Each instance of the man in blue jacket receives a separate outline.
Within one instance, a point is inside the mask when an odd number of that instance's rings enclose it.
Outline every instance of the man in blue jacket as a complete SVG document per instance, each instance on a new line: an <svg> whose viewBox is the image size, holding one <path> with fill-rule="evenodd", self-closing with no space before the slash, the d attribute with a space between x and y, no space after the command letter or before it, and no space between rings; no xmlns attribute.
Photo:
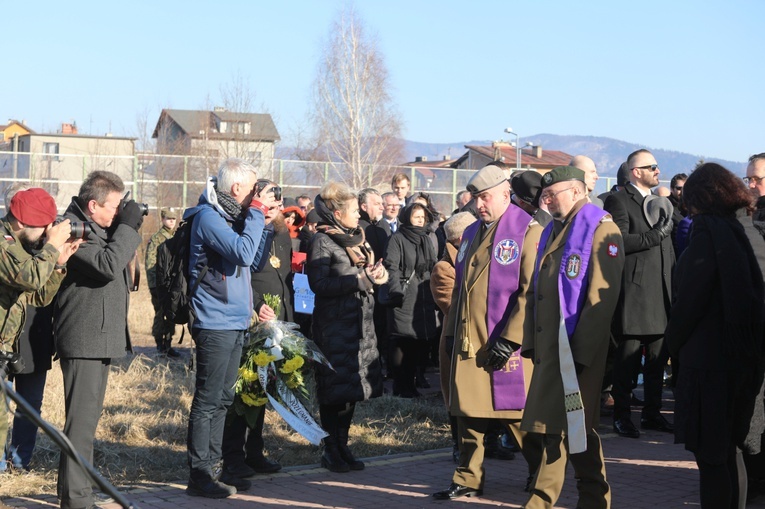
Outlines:
<svg viewBox="0 0 765 509"><path fill-rule="evenodd" d="M190 412L187 442L190 476L187 489L188 495L212 498L224 498L249 488L252 483L224 471L218 474L226 412L234 397L233 386L236 380L245 335L253 310L250 267L263 256L265 215L270 208L278 205L273 195L272 185L268 185L256 196L257 169L245 161L231 158L223 162L216 178L210 178L197 206L185 211L184 220L193 220L189 252L189 288L196 288L191 297L193 316L191 329L197 350L196 388Z"/></svg>

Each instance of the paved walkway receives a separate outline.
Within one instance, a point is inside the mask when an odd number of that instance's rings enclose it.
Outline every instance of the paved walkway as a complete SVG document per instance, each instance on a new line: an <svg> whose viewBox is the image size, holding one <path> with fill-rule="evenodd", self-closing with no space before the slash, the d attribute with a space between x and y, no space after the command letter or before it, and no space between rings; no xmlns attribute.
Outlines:
<svg viewBox="0 0 765 509"><path fill-rule="evenodd" d="M486 480L483 497L438 502L430 497L432 493L446 488L450 483L455 466L451 458L451 448L420 453L404 454L365 459L366 469L342 474L330 472L316 465L289 467L276 474L255 476L250 490L222 500L212 500L186 496L184 479L174 483L143 483L119 488L134 507L143 509L196 508L236 509L241 508L280 508L289 507L319 509L331 508L356 509L463 507L467 505L518 508L526 501L527 495L523 490L527 474L526 464L519 453L513 461L485 460ZM612 489L612 505L614 509L675 509L700 507L698 493L698 474L693 457L682 445L675 445L671 434L654 431L643 432L639 439L621 438L612 432L612 417L603 416L599 430L606 460L608 480ZM55 495L3 499L13 508L46 509L59 507ZM575 509L577 500L573 470L569 467L563 492L555 507L562 509ZM669 390L665 388L664 403L670 419L674 401ZM765 509L765 495L748 504L747 508ZM633 421L639 421L640 410L633 408ZM119 504L104 505L104 509L119 509Z"/></svg>
<svg viewBox="0 0 765 509"><path fill-rule="evenodd" d="M315 465L289 468L276 474L254 477L251 490L223 500L211 500L189 497L184 492L185 482L163 484L145 483L123 489L127 497L137 507L155 509L178 508L282 508L286 507L317 508L378 509L383 507L412 508L467 505L519 508L525 500L524 486L527 466L520 456L514 461L486 460L487 480L483 497L447 502L434 501L429 494L449 486L454 467L449 449L422 453L381 457L366 460L367 468L363 471L342 474L332 473ZM608 418L604 418L601 428L608 477L613 493L613 507L617 509L675 508L698 507L698 476L692 456L679 445L673 445L671 435L658 432L646 432L638 439L619 438L607 428ZM54 496L4 500L11 507L34 509L59 507ZM576 507L576 491L570 467L563 494L555 507L569 509ZM765 500L758 502L747 507L765 508ZM117 509L118 504L109 504L105 509Z"/></svg>

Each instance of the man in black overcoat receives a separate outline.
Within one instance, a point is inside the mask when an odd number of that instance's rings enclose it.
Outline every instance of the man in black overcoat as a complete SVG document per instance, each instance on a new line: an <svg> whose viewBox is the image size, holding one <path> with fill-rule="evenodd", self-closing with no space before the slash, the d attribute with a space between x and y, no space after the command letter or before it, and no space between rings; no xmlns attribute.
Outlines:
<svg viewBox="0 0 765 509"><path fill-rule="evenodd" d="M614 317L613 330L617 343L613 369L614 429L620 436L638 438L640 434L631 419L631 392L640 368L641 349L645 345L645 361L643 373L645 405L642 412L641 428L672 432L674 426L661 415L663 377L669 354L663 341L671 300L671 275L674 263L674 253L670 236L673 226L670 213L662 212L658 221L651 225L643 211L643 203L653 187L658 186L659 167L653 155L644 148L629 155L626 165L629 181L622 190L606 197L603 208L612 215L624 238L625 262L620 299Z"/></svg>

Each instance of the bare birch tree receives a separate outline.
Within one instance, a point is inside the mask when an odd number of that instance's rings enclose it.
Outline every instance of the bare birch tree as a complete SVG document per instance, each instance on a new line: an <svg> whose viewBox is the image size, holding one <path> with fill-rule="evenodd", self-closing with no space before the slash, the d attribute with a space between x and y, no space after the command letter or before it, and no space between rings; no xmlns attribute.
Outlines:
<svg viewBox="0 0 765 509"><path fill-rule="evenodd" d="M316 139L316 145L336 168L334 177L340 178L355 189L388 181L393 170L391 166L399 162L402 156L401 121L390 93L389 73L375 39L369 35L363 23L351 6L342 11L330 28L329 35L322 54L313 88L312 123Z"/></svg>

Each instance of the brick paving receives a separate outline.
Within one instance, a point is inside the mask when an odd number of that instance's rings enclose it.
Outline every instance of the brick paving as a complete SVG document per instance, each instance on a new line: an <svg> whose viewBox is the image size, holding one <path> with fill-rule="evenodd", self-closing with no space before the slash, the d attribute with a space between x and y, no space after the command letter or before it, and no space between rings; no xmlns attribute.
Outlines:
<svg viewBox="0 0 765 509"><path fill-rule="evenodd" d="M484 496L454 501L434 501L430 494L448 487L455 466L451 459L451 450L436 450L422 453L397 455L365 459L367 469L342 474L330 472L316 465L289 467L276 474L255 476L250 490L222 500L212 500L190 497L185 494L185 481L170 483L144 483L120 488L134 506L146 509L193 508L276 508L293 507L315 509L333 508L352 509L410 508L461 507L467 505L518 508L527 500L523 488L526 477L526 465L520 455L513 461L485 460L486 478ZM671 434L653 431L644 432L639 439L620 438L611 431L611 417L603 417L600 429L615 509L644 509L653 508L672 509L700 507L698 495L698 475L692 455L680 445L675 445ZM54 495L8 499L3 501L14 508L43 509L59 507ZM575 509L577 499L573 471L569 467L564 491L555 507L563 509ZM765 498L759 498L746 507L765 509ZM102 506L106 509L115 509L121 507L116 503Z"/></svg>

